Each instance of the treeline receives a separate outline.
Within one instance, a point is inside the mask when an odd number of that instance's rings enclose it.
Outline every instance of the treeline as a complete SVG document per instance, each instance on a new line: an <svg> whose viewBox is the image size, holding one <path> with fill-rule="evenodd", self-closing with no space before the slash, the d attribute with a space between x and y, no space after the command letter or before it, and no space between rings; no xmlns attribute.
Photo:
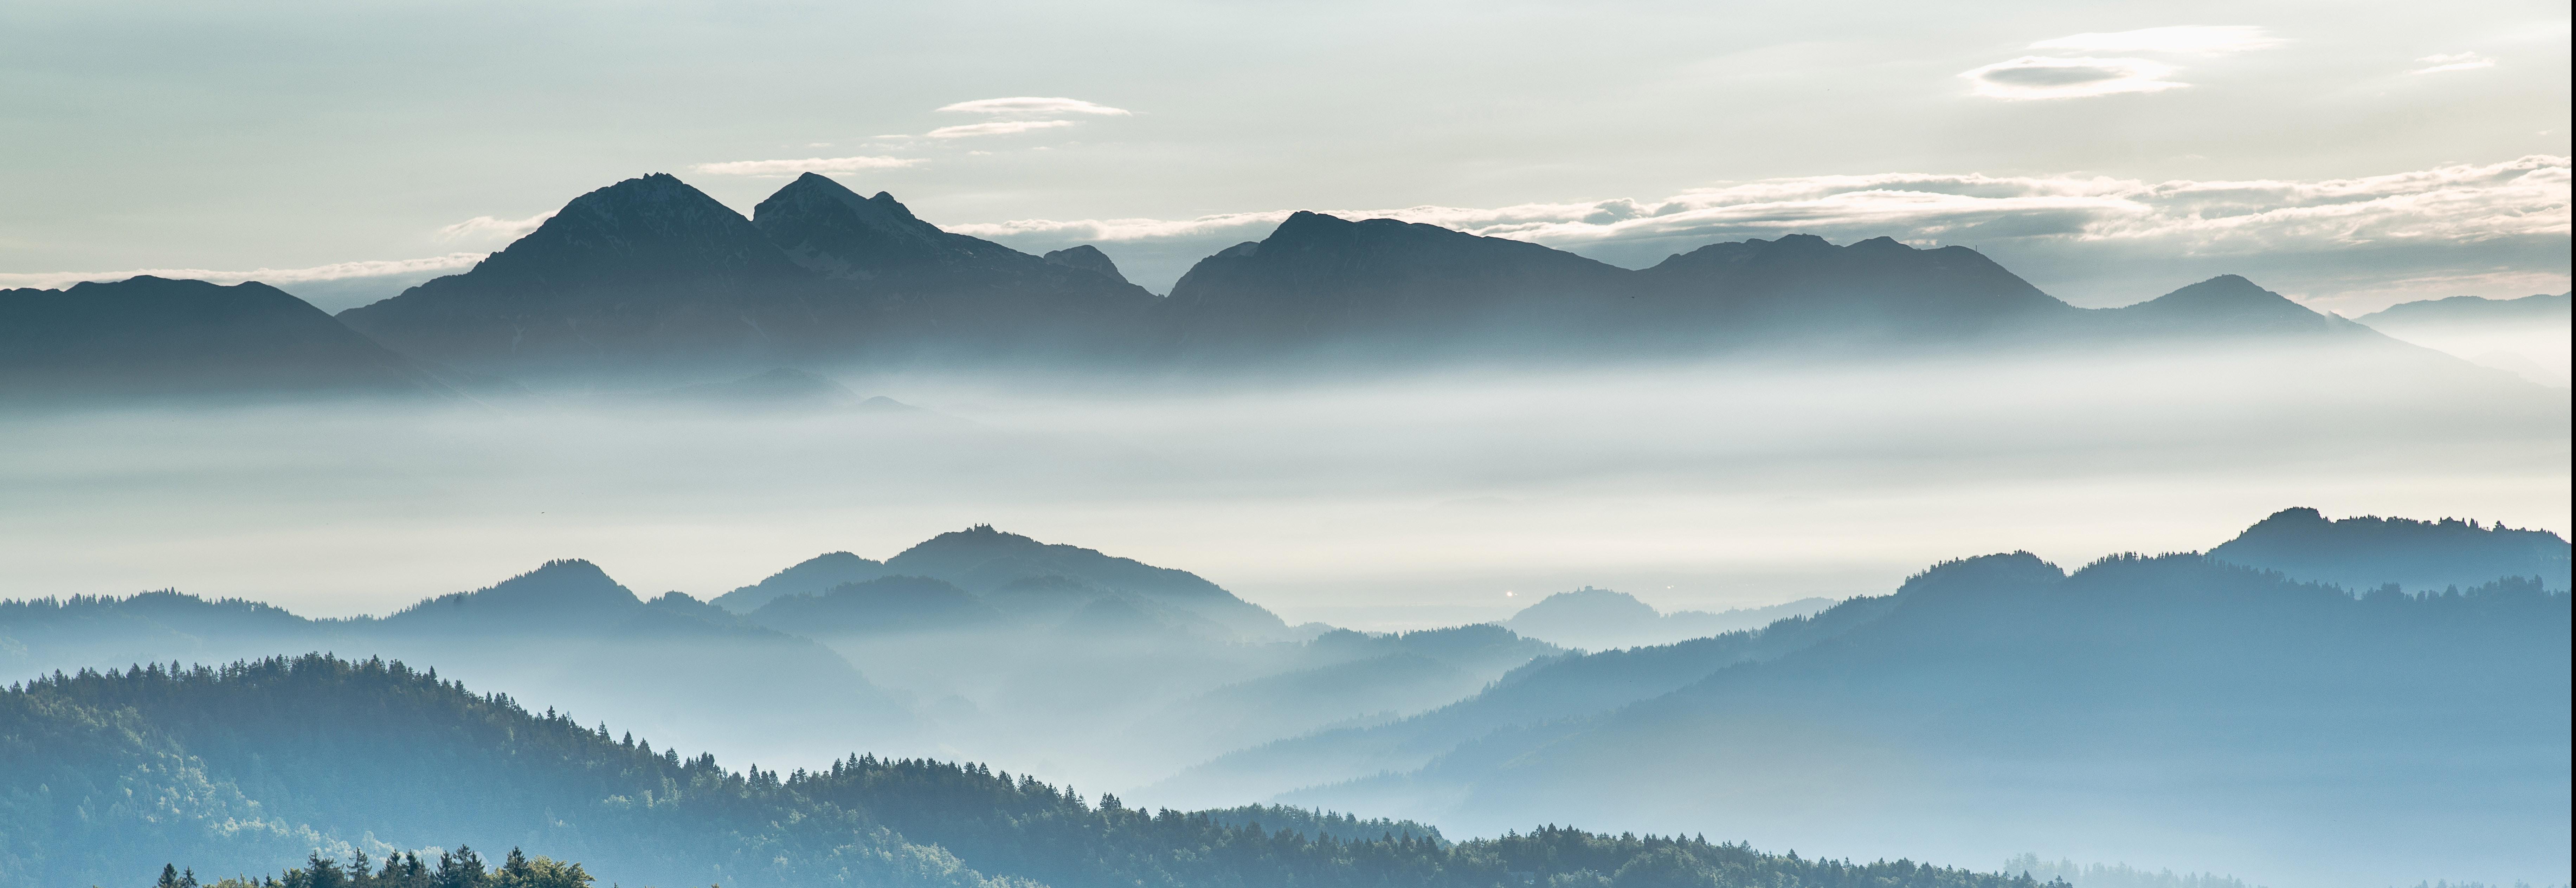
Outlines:
<svg viewBox="0 0 2576 888"><path fill-rule="evenodd" d="M239 876L201 883L192 867L184 870L167 863L153 888L587 888L594 880L580 864L559 862L545 857L528 858L514 847L497 869L490 868L469 846L459 845L455 852L439 852L435 864L426 863L418 853L409 852L387 855L380 868L371 866L369 855L359 850L345 863L317 852L307 856L304 867L291 867L275 878Z"/></svg>
<svg viewBox="0 0 2576 888"><path fill-rule="evenodd" d="M266 872L302 860L276 884L402 886L462 870L463 862L435 863L411 851L452 835L539 849L601 869L596 875L630 885L822 885L1212 888L1235 886L1613 886L1639 888L1732 885L2029 887L2034 879L1911 863L1814 860L1695 838L1595 834L1560 826L1453 844L1423 825L1268 809L1192 812L1143 809L979 765L853 756L820 771L726 770L707 755L691 757L464 687L397 663L310 655L190 668L169 665L47 676L0 693L0 884L134 884L169 860L211 872ZM576 871L563 864L546 883L487 881L486 886L556 885ZM506 861L488 879L523 879Z"/></svg>

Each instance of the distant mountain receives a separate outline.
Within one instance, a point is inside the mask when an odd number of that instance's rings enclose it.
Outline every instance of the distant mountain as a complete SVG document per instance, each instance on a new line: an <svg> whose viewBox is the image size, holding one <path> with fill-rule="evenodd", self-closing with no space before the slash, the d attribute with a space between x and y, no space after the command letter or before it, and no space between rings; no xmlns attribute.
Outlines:
<svg viewBox="0 0 2576 888"><path fill-rule="evenodd" d="M2568 325L2571 319L2571 294L2563 293L2554 295L2542 294L2512 299L2490 299L2467 295L2403 303L2354 319L2362 324L2394 333L2408 327L2463 324Z"/></svg>
<svg viewBox="0 0 2576 888"><path fill-rule="evenodd" d="M391 663L312 655L189 669L159 667L49 677L0 690L0 845L0 881L13 885L144 884L171 863L202 874L279 871L317 856L382 859L456 842L481 848L496 865L503 847L580 863L602 883L973 888L1254 886L1478 888L1578 884L1676 888L1717 884L1883 885L1910 888L2035 888L2033 881L1901 861L1857 864L1678 837L1594 834L1557 826L1453 844L1426 824L1266 806L1153 812L979 765L849 755L809 771L735 770L628 733L586 728L569 712L532 713L517 701Z"/></svg>
<svg viewBox="0 0 2576 888"><path fill-rule="evenodd" d="M2222 275L2147 301L2117 309L2097 310L2099 316L2122 332L2168 336L2182 335L2220 339L2261 336L2302 336L2335 335L2377 338L2369 328L2330 314L2320 313L2236 275Z"/></svg>
<svg viewBox="0 0 2576 888"><path fill-rule="evenodd" d="M986 524L941 534L885 561L887 573L934 577L983 594L1023 581L1061 576L1098 589L1122 593L1192 613L1251 639L1283 637L1288 626L1275 615L1187 571L1156 567L1070 545L1041 543L1025 536L998 531Z"/></svg>
<svg viewBox="0 0 2576 888"><path fill-rule="evenodd" d="M2278 511L2207 554L2213 559L2281 572L2299 580L2334 584L2356 594L2394 583L2409 592L2441 591L2446 588L2474 588L2502 578L2531 578L2561 593L2570 589L2570 542L2546 530L2522 530L2455 519L2428 521L2368 516L2329 520L2313 507Z"/></svg>
<svg viewBox="0 0 2576 888"><path fill-rule="evenodd" d="M1625 593L1587 587L1576 591L1553 594L1513 616L1502 625L1521 635L1571 647L1602 649L1662 644L1765 626L1778 620L1821 612L1835 604L1831 599L1811 598L1761 608L1733 609L1720 613L1685 611L1665 614Z"/></svg>
<svg viewBox="0 0 2576 888"><path fill-rule="evenodd" d="M884 563L845 552L834 552L817 556L787 568L753 585L741 587L712 599L712 603L737 613L748 613L781 596L819 593L841 585L885 576Z"/></svg>
<svg viewBox="0 0 2576 888"><path fill-rule="evenodd" d="M843 309L807 270L778 249L751 221L670 175L656 174L617 183L578 197L534 231L464 273L431 280L390 299L340 312L341 321L405 353L520 378L607 368L645 376L674 367L750 369L790 362L804 352L817 318Z"/></svg>
<svg viewBox="0 0 2576 888"><path fill-rule="evenodd" d="M2427 871L2558 872L2565 866L2569 733L2569 598L2524 579L2424 597L2379 592L2364 598L2195 555L2111 557L2069 575L2024 553L1948 562L1910 580L1874 618L1779 656L1715 669L1678 688L1622 707L1557 721L1525 720L1454 745L1416 769L1279 795L1293 805L1350 805L1434 821L1453 831L1498 830L1544 812L1627 829L1682 822L1768 843L1788 836L1817 849L1882 849L1895 837L1927 854L2004 856L2014 847L2082 847L2104 859L2191 861L2281 887L2350 884Z"/></svg>
<svg viewBox="0 0 2576 888"><path fill-rule="evenodd" d="M1237 245L1201 260L1176 283L1160 314L1174 347L1186 354L1225 356L1247 347L1263 350L1397 346L1431 351L1508 342L1543 351L1572 347L1626 296L1631 271L1527 242L1471 235L1441 227L1379 218L1355 222L1307 211L1288 216L1265 240Z"/></svg>
<svg viewBox="0 0 2576 888"><path fill-rule="evenodd" d="M321 394L448 397L494 393L456 373L444 377L380 345L292 295L255 281L224 287L200 281L140 276L112 283L81 283L62 290L24 289L0 290L0 400L38 400L116 396L303 395Z"/></svg>
<svg viewBox="0 0 2576 888"><path fill-rule="evenodd" d="M2045 293L1974 250L1958 246L1921 249L1881 236L1838 247L1814 235L1790 235L1767 241L1759 239L1713 244L1675 255L1635 275L1647 306L1643 333L1674 347L1757 346L1786 336L1810 347L1818 341L1839 341L1883 347L1892 342L1937 343L2053 332L2080 321L2083 312Z"/></svg>
<svg viewBox="0 0 2576 888"><path fill-rule="evenodd" d="M905 702L876 685L831 650L805 638L764 628L676 592L644 601L586 561L557 561L484 589L434 597L380 618L309 620L273 607L237 601L210 602L171 592L109 598L0 602L0 666L13 673L179 660L203 664L312 649L437 664L445 674L515 694L550 699L631 726L739 753L788 754L864 740L883 745L910 743L920 727Z"/></svg>

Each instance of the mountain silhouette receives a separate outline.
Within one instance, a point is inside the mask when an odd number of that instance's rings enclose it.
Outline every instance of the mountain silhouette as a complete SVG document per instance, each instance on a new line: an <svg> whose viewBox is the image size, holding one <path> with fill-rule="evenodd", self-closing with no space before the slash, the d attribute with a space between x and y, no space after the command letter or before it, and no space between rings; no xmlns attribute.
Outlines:
<svg viewBox="0 0 2576 888"><path fill-rule="evenodd" d="M2366 327L2330 314L2320 313L2236 275L2221 275L2144 302L2099 312L2119 330L2138 333L2216 337L2339 335L2379 339Z"/></svg>
<svg viewBox="0 0 2576 888"><path fill-rule="evenodd" d="M1353 221L1302 210L1289 216L1264 240L1236 245L1199 261L1173 287L1160 319L1183 352L1224 354L1249 346L1263 349L1402 345L1438 349L1502 337L1544 348L1560 347L1567 322L1593 328L1633 272L1528 242L1471 235L1436 226L1385 219Z"/></svg>
<svg viewBox="0 0 2576 888"><path fill-rule="evenodd" d="M1290 215L1266 236L1204 257L1161 298L1125 280L1108 256L1088 244L1037 256L931 225L885 191L866 197L826 176L803 174L758 203L749 219L669 175L655 173L580 195L535 230L474 267L338 315L343 324L454 384L466 373L498 375L540 386L644 390L735 379L780 367L874 371L1069 368L1154 373L1186 368L1271 368L1338 360L1363 368L1447 361L1597 363L1754 352L1805 359L2007 346L2044 348L2180 340L2252 348L2319 341L2398 350L2362 325L2318 313L2234 275L2221 276L2127 308L2088 311L2062 303L1970 248L1918 248L1884 236L1839 246L1803 233L1702 246L1636 271L1536 244L1390 219L1349 220L1304 210ZM186 347L147 355L166 367L208 366L212 372L158 371L162 380L228 391L259 360L287 361L294 349L238 349L173 305L151 305L164 319L111 321L124 343L151 326L193 329ZM64 349L18 346L0 357L69 379L112 379L113 346L86 360ZM292 378L342 386L403 388L420 382L397 358L330 359L386 367ZM2411 367L2464 363L2429 351L2394 360ZM46 324L82 329L69 315ZM328 329L297 334L318 343Z"/></svg>
<svg viewBox="0 0 2576 888"><path fill-rule="evenodd" d="M794 356L826 299L810 272L789 259L751 221L670 175L654 174L617 183L577 197L532 232L463 273L434 279L389 299L340 312L340 320L401 352L522 377L602 367L645 373L669 365L727 367L779 363Z"/></svg>
<svg viewBox="0 0 2576 888"><path fill-rule="evenodd" d="M2403 303L2354 319L2362 324L2394 333L2409 327L2462 324L2567 325L2571 317L2571 297L2568 292L2554 295L2542 294L2512 299L2490 299L2467 295Z"/></svg>
<svg viewBox="0 0 2576 888"><path fill-rule="evenodd" d="M1839 247L1813 235L1791 234L1775 239L1713 244L1673 256L1637 274L1641 288L1655 304L1644 312L1655 330L1697 341L1681 344L1738 344L1787 336L1807 342L1826 337L1848 341L1953 341L1997 334L2031 332L2074 322L2081 311L2048 295L1971 248L1953 246L1922 250L1882 236Z"/></svg>
<svg viewBox="0 0 2576 888"><path fill-rule="evenodd" d="M2278 511L2208 553L2210 558L2280 572L2300 580L2335 584L2352 593L2370 592L2391 583L2410 593L2476 587L2502 578L2529 578L2562 593L2570 588L2570 542L2546 530L2521 530L2454 519L2432 521L2368 516L2329 520L2316 509L2302 507Z"/></svg>
<svg viewBox="0 0 2576 888"><path fill-rule="evenodd" d="M1151 602L1181 609L1250 638L1273 638L1286 634L1287 626L1278 617L1187 571L1156 567L1072 545L1042 543L1025 536L998 531L986 524L941 534L886 560L883 568L890 574L907 574L939 578L978 593L1001 589L1019 581L1052 577L1067 578L1095 588L1132 595ZM1130 605L1104 605L1103 619L1125 619L1118 608L1135 609Z"/></svg>
<svg viewBox="0 0 2576 888"><path fill-rule="evenodd" d="M199 281L140 276L112 283L79 283L62 290L0 289L0 399L38 399L89 396L192 396L253 393L457 396L476 386L437 374L354 331L304 301L258 281L225 286Z"/></svg>
<svg viewBox="0 0 2576 888"><path fill-rule="evenodd" d="M1090 352L1132 334L1156 298L1124 280L1103 255L1056 262L973 237L947 232L921 220L888 192L865 198L828 177L805 173L761 202L754 211L755 225L794 262L866 298L837 302L841 307L864 306L861 316L826 315L821 322L839 338L815 345L818 354L882 363L945 358L1026 357L1029 350Z"/></svg>

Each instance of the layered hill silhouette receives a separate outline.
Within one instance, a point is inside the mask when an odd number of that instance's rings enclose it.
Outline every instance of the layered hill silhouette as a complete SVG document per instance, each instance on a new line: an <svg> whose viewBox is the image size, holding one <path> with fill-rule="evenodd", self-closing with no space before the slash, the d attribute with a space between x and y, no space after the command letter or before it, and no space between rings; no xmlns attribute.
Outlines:
<svg viewBox="0 0 2576 888"><path fill-rule="evenodd" d="M1832 599L1810 598L1765 607L1736 609L1719 612L1695 611L1661 612L1632 596L1612 590L1588 588L1553 594L1517 613L1502 625L1518 634L1570 647L1599 649L1668 644L1684 640L1764 627L1780 620L1811 615L1833 606Z"/></svg>
<svg viewBox="0 0 2576 888"><path fill-rule="evenodd" d="M1046 367L1150 373L1344 362L1368 368L1454 361L1592 363L1753 352L1806 358L2174 340L2263 349L2265 342L2338 342L2366 349L2404 349L2361 326L2309 310L2241 278L2226 275L2125 309L2085 310L2063 303L1967 247L1917 248L1882 236L1839 247L1809 234L1711 244L1633 271L1536 244L1387 219L1347 220L1308 211L1292 214L1267 236L1203 258L1162 298L1127 282L1107 255L1087 245L1036 256L936 227L884 192L864 197L830 178L806 173L759 203L749 219L668 174L652 174L582 194L535 230L468 270L338 314L354 338L291 306L199 311L224 300L127 297L120 308L101 305L116 289L10 296L24 322L2 360L42 369L39 389L113 378L119 354L34 343L171 341L188 347L125 353L212 371L181 380L202 387L399 390L418 385L418 366L493 375L546 387L645 389L735 379L779 368L947 370ZM299 316L261 341L235 335L242 316ZM137 280L130 294L174 285ZM369 338L403 359L367 350Z"/></svg>
<svg viewBox="0 0 2576 888"><path fill-rule="evenodd" d="M1895 885L1947 888L2036 888L2032 879L1895 861L1853 864L1678 837L1612 836L1553 826L1503 838L1451 842L1427 825L1272 806L1149 811L985 766L854 754L790 774L730 766L626 733L590 728L555 708L536 714L517 701L383 660L352 661L317 654L194 668L149 667L53 676L0 690L0 788L0 881L30 885L141 884L173 862L197 874L276 872L317 857L382 859L461 841L498 860L501 847L579 863L603 883L976 888L1256 885L1494 887L1536 884L1611 884L1663 888L1730 883Z"/></svg>
<svg viewBox="0 0 2576 888"><path fill-rule="evenodd" d="M169 661L209 663L311 650L439 664L447 674L511 693L548 699L665 736L744 739L749 745L724 745L737 753L864 740L884 747L911 742L920 728L906 701L875 684L830 649L803 637L766 629L676 592L645 601L586 561L557 561L483 589L430 598L387 616L315 620L244 600L209 601L178 592L0 602L0 661L12 673Z"/></svg>
<svg viewBox="0 0 2576 888"><path fill-rule="evenodd" d="M2539 325L2567 325L2571 318L2571 293L2541 294L2511 299L2491 299L2467 295L2403 303L2356 318L2358 322L2379 329L2395 331L2421 325L2504 323Z"/></svg>
<svg viewBox="0 0 2576 888"><path fill-rule="evenodd" d="M2277 885L2334 884L2480 859L2502 871L2548 873L2563 865L2568 736L2568 597L2526 577L2416 596L2387 588L2360 594L2198 555L2112 557L2070 574L2023 553L1944 563L1887 597L1854 599L1820 615L1746 635L1537 662L1476 697L1398 723L1279 742L1209 762L1169 786L1247 789L1305 769L1318 785L1275 797L1291 804L1355 805L1468 830L1495 828L1543 808L1629 829L1656 823L1705 823L1754 837L1797 835L1825 847L1860 845L1901 834L1954 854L1987 854L2006 846L2080 845L2109 860L2163 854ZM2457 575L2510 575L2529 555L2490 547L2520 540L2437 534L2410 558L2351 571L2376 580L2447 547L2447 566L2486 563ZM2343 521L2322 529L2340 551L2354 552L2389 534L2374 521ZM2050 813L2007 813L1958 825L1961 811Z"/></svg>

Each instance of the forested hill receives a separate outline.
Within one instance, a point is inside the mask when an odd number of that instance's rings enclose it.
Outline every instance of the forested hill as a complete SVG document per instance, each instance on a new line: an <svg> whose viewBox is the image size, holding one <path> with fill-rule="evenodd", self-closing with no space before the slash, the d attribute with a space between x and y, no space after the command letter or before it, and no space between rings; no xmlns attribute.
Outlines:
<svg viewBox="0 0 2576 888"><path fill-rule="evenodd" d="M171 862L199 874L274 872L320 855L384 857L454 841L580 862L603 883L760 886L1429 886L1590 885L2033 886L2035 881L1899 861L1858 864L1759 852L1742 845L1549 828L1453 845L1422 825L1275 811L1151 812L979 765L852 756L820 771L736 770L575 721L383 660L353 662L318 654L195 668L153 666L47 677L0 692L0 885L144 884ZM1257 822L1268 813L1327 836Z"/></svg>

